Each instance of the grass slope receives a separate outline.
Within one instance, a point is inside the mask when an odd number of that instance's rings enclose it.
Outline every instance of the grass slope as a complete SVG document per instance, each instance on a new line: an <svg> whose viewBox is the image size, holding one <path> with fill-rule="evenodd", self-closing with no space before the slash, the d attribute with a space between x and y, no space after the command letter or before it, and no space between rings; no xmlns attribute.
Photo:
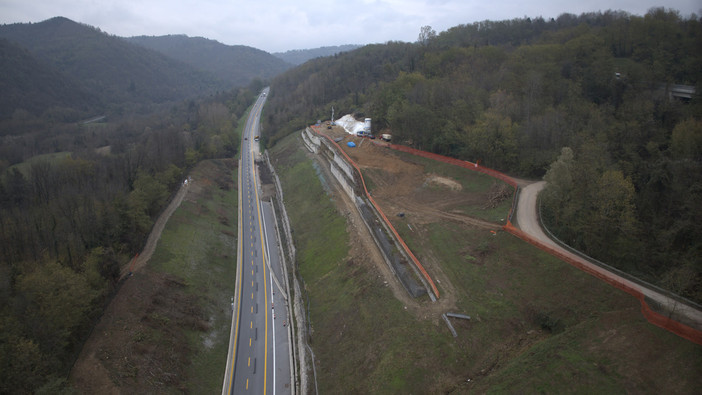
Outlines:
<svg viewBox="0 0 702 395"><path fill-rule="evenodd" d="M192 178L205 186L199 191L190 191L197 195L197 200L184 200L168 222L150 262L152 270L169 274L181 279L185 283L187 292L193 296L199 312L208 323L208 328L182 328L192 351L188 373L187 389L192 393L211 393L220 391L225 370L231 320L230 299L234 293L234 281L236 275L237 219L238 195L231 175L235 172L234 160L223 161L216 160L203 162L193 171Z"/></svg>
<svg viewBox="0 0 702 395"><path fill-rule="evenodd" d="M281 178L298 251L298 268L304 279L310 307L311 344L315 352L319 387L321 393L450 393L517 392L590 393L595 392L690 393L702 387L702 348L646 323L635 299L566 264L506 233L496 234L445 221L414 226L415 233L402 224L407 219L393 218L396 227L421 260L432 254L453 284L456 302L452 311L472 315L472 321L454 322L459 337L453 338L441 319L435 315L412 312L395 299L376 269L369 264L348 259L348 250L364 246L349 246L345 222L327 195L296 134L275 145L272 155ZM461 177L454 168L430 165L425 171L456 179ZM463 189L485 189L466 180Z"/></svg>

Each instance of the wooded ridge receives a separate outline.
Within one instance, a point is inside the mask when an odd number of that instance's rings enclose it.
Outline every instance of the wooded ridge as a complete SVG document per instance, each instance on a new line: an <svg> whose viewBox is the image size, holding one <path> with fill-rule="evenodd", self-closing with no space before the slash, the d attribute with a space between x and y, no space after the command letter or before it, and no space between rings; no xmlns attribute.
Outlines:
<svg viewBox="0 0 702 395"><path fill-rule="evenodd" d="M284 52L279 52L271 54L289 63L295 65L299 65L316 58L331 56L356 49L361 47L360 45L346 44L348 45L332 46L328 46L311 49L303 49L291 50Z"/></svg>
<svg viewBox="0 0 702 395"><path fill-rule="evenodd" d="M422 28L416 43L388 42L312 60L275 77L263 116L262 143L271 147L287 135L319 119L328 119L333 105L337 113L373 118L374 133L392 133L394 142L483 164L521 177L546 178L549 184L542 197L544 221L560 238L588 254L694 300L702 302L702 104L700 99L702 68L702 19L694 15L685 19L673 10L653 9L643 16L611 11L579 15L564 14L555 19L528 18L461 25L437 34L429 27ZM262 74L252 74L249 86L231 89L238 77L223 82L214 63L188 63L61 17L38 23L0 26L0 199L0 393L61 392L73 357L116 286L118 267L140 250L155 218L190 168L201 159L235 156L240 148L235 126L263 87ZM669 96L671 83L694 87L696 93L689 99ZM204 39L185 39L185 50L200 53L189 44L220 46ZM280 62L255 66L274 75ZM103 114L98 123L79 122Z"/></svg>
<svg viewBox="0 0 702 395"><path fill-rule="evenodd" d="M277 57L264 51L250 47L241 45L230 46L211 40L200 37L190 37L183 35L168 35L155 37L141 36L125 38L126 41L157 51L169 57L183 62L199 70L208 72L233 86L244 86L250 83L255 78L266 80L289 69L292 65Z"/></svg>
<svg viewBox="0 0 702 395"><path fill-rule="evenodd" d="M37 117L51 117L63 121L75 121L89 117L97 113L114 113L118 115L131 112L147 113L157 105L246 86L255 79L265 80L291 67L274 56L254 48L242 46L229 46L210 40L180 36L122 38L107 34L94 27L75 22L63 17L57 17L39 23L29 24L12 24L0 26L0 37L8 41L0 44L9 57L3 57L3 97L0 103L0 120L11 118L15 114L20 117L27 113ZM22 55L16 54L17 48L22 49Z"/></svg>
<svg viewBox="0 0 702 395"><path fill-rule="evenodd" d="M219 87L229 89L213 76L161 54L127 42L117 37L108 35L95 28L74 22L68 19L58 17L34 24L16 24L0 26L0 36L27 49L29 53L48 66L74 80L76 85L96 95L108 106L127 106L131 109L136 105L145 105L172 101L216 91ZM73 108L73 103L65 102L63 107Z"/></svg>

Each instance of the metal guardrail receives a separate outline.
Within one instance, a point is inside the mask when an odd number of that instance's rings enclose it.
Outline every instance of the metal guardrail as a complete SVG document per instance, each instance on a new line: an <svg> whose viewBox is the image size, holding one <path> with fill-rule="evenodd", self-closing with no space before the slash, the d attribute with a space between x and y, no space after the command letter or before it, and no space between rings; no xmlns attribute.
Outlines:
<svg viewBox="0 0 702 395"><path fill-rule="evenodd" d="M289 327L293 334L291 337L290 345L295 344L293 347L293 356L299 357L299 370L297 367L298 363L293 361L294 370L291 372L296 378L292 381L297 384L292 388L292 392L303 391L307 388L303 383L302 375L308 370L304 351L299 348L303 345L309 352L313 374L312 378L315 388L315 394L318 394L316 365L314 353L307 340L310 336L311 330L310 300L305 287L299 287L299 280L304 284L304 279L299 271L295 270L296 254L296 250L292 235L291 227L284 201L282 185L278 176L270 160L267 151L264 156L272 176L276 191L276 199L279 203L282 216L276 216L276 228L278 219L282 222L282 228L286 242L279 241L282 248L284 244L287 246L288 255L293 273L293 290L288 292L292 301L289 304L291 320ZM293 313L295 309L293 306L298 297L304 309L303 317ZM299 338L293 329L293 325L297 326L298 321L302 321L301 325L298 329L305 333ZM295 342L299 340L305 344L299 345ZM286 274L288 288L290 280ZM283 265L287 274L286 264Z"/></svg>
<svg viewBox="0 0 702 395"><path fill-rule="evenodd" d="M512 205L510 211L508 218L508 222L512 222L514 216L518 208L518 204L519 196L521 192L521 188L518 184L515 188Z"/></svg>

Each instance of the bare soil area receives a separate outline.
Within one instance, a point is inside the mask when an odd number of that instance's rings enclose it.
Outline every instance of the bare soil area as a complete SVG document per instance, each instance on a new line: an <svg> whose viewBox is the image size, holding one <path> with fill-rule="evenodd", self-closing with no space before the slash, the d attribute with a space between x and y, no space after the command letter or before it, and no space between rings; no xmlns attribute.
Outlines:
<svg viewBox="0 0 702 395"><path fill-rule="evenodd" d="M84 347L81 355L72 369L71 382L80 393L91 394L151 393L163 392L166 388L182 390L186 389L185 374L190 350L186 347L187 343L178 327L184 325L195 327L208 326L207 321L198 309L193 296L185 293L185 286L179 279L144 269L133 274L124 284L109 306Z"/></svg>
<svg viewBox="0 0 702 395"><path fill-rule="evenodd" d="M410 298L379 255L355 209L342 190L335 190L334 201L346 219L351 246L346 263L316 279L312 312L317 372L321 392L373 393L377 392L418 393L554 392L558 393L575 391L653 393L665 392L688 393L698 386L699 348L645 323L635 299L501 231L503 221L481 214L490 206L502 210L513 195L489 180L420 158L397 152L336 129L324 130L361 169L372 197L409 244L442 292L438 302ZM439 315L448 311L470 314L471 321L451 320L459 335L454 338ZM383 285L391 288L393 296L404 304L398 306L388 292L368 291ZM322 182L334 186L333 178L327 174ZM322 284L339 284L343 291ZM346 142L354 140L356 147L347 147ZM530 182L519 180L522 187Z"/></svg>
<svg viewBox="0 0 702 395"><path fill-rule="evenodd" d="M502 225L493 223L465 214L459 208L463 206L485 206L491 201L489 192L464 192L462 185L455 180L426 172L423 166L403 159L396 153L384 147L382 142L352 136L346 133L338 126L324 132L334 139L342 139L338 144L358 165L366 179L372 186L372 196L388 216L400 214L411 217L414 222L425 224L446 220L460 222L493 230L499 229ZM357 147L351 148L345 144L349 141L354 141Z"/></svg>

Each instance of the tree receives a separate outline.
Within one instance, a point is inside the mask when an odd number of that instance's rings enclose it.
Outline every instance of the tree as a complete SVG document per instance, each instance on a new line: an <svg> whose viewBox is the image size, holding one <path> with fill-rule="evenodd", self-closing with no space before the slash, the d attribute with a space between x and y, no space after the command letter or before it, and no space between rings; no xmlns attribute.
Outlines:
<svg viewBox="0 0 702 395"><path fill-rule="evenodd" d="M168 196L168 191L165 185L152 176L145 172L140 172L137 177L134 183L134 189L130 194L130 201L134 207L139 207L147 215L153 218L159 213Z"/></svg>
<svg viewBox="0 0 702 395"><path fill-rule="evenodd" d="M578 209L579 202L574 201L575 177L574 171L576 164L573 150L569 147L562 147L560 155L556 161L552 163L545 175L544 179L547 183L541 195L542 206L543 210L542 214L551 229L557 233L564 239L569 239L570 233L567 228L568 223L572 226L572 220L575 216Z"/></svg>
<svg viewBox="0 0 702 395"><path fill-rule="evenodd" d="M691 160L702 161L702 121L693 119L688 119L677 124L672 133L670 148L673 159L687 159Z"/></svg>
<svg viewBox="0 0 702 395"><path fill-rule="evenodd" d="M569 147L562 147L560 155L556 161L552 163L544 178L547 183L547 187L544 191L544 198L546 198L551 202L561 202L569 200L570 194L573 189L573 169L575 165L574 160L574 155L573 150Z"/></svg>
<svg viewBox="0 0 702 395"><path fill-rule="evenodd" d="M24 313L27 332L39 345L44 354L64 356L67 348L79 339L78 333L86 323L85 317L89 316L94 307L93 302L97 295L83 276L55 262L50 262L26 274L19 276L16 289L18 293L26 302Z"/></svg>
<svg viewBox="0 0 702 395"><path fill-rule="evenodd" d="M46 357L41 352L38 345L33 341L17 334L9 334L5 331L9 328L0 325L2 336L0 336L0 393L6 394L13 393L32 393L34 389L46 379L46 375L49 371ZM2 322L5 323L10 318L2 316Z"/></svg>
<svg viewBox="0 0 702 395"><path fill-rule="evenodd" d="M626 255L636 255L636 247L639 247L636 236L637 222L634 215L635 209L633 202L634 198L634 187L630 178L625 178L622 172L618 170L607 170L600 177L592 194L592 200L591 204L593 208L588 235L590 242L587 247L589 251L601 251L608 261L613 262L628 260Z"/></svg>
<svg viewBox="0 0 702 395"><path fill-rule="evenodd" d="M488 111L483 114L474 127L470 128L468 132L467 143L467 154L474 160L480 159L488 166L508 169L515 165L518 153L518 149L516 135L517 125L508 117L494 111Z"/></svg>
<svg viewBox="0 0 702 395"><path fill-rule="evenodd" d="M437 36L436 32L431 26L427 25L420 28L420 31L417 42L423 45L427 45L430 41L434 40Z"/></svg>

